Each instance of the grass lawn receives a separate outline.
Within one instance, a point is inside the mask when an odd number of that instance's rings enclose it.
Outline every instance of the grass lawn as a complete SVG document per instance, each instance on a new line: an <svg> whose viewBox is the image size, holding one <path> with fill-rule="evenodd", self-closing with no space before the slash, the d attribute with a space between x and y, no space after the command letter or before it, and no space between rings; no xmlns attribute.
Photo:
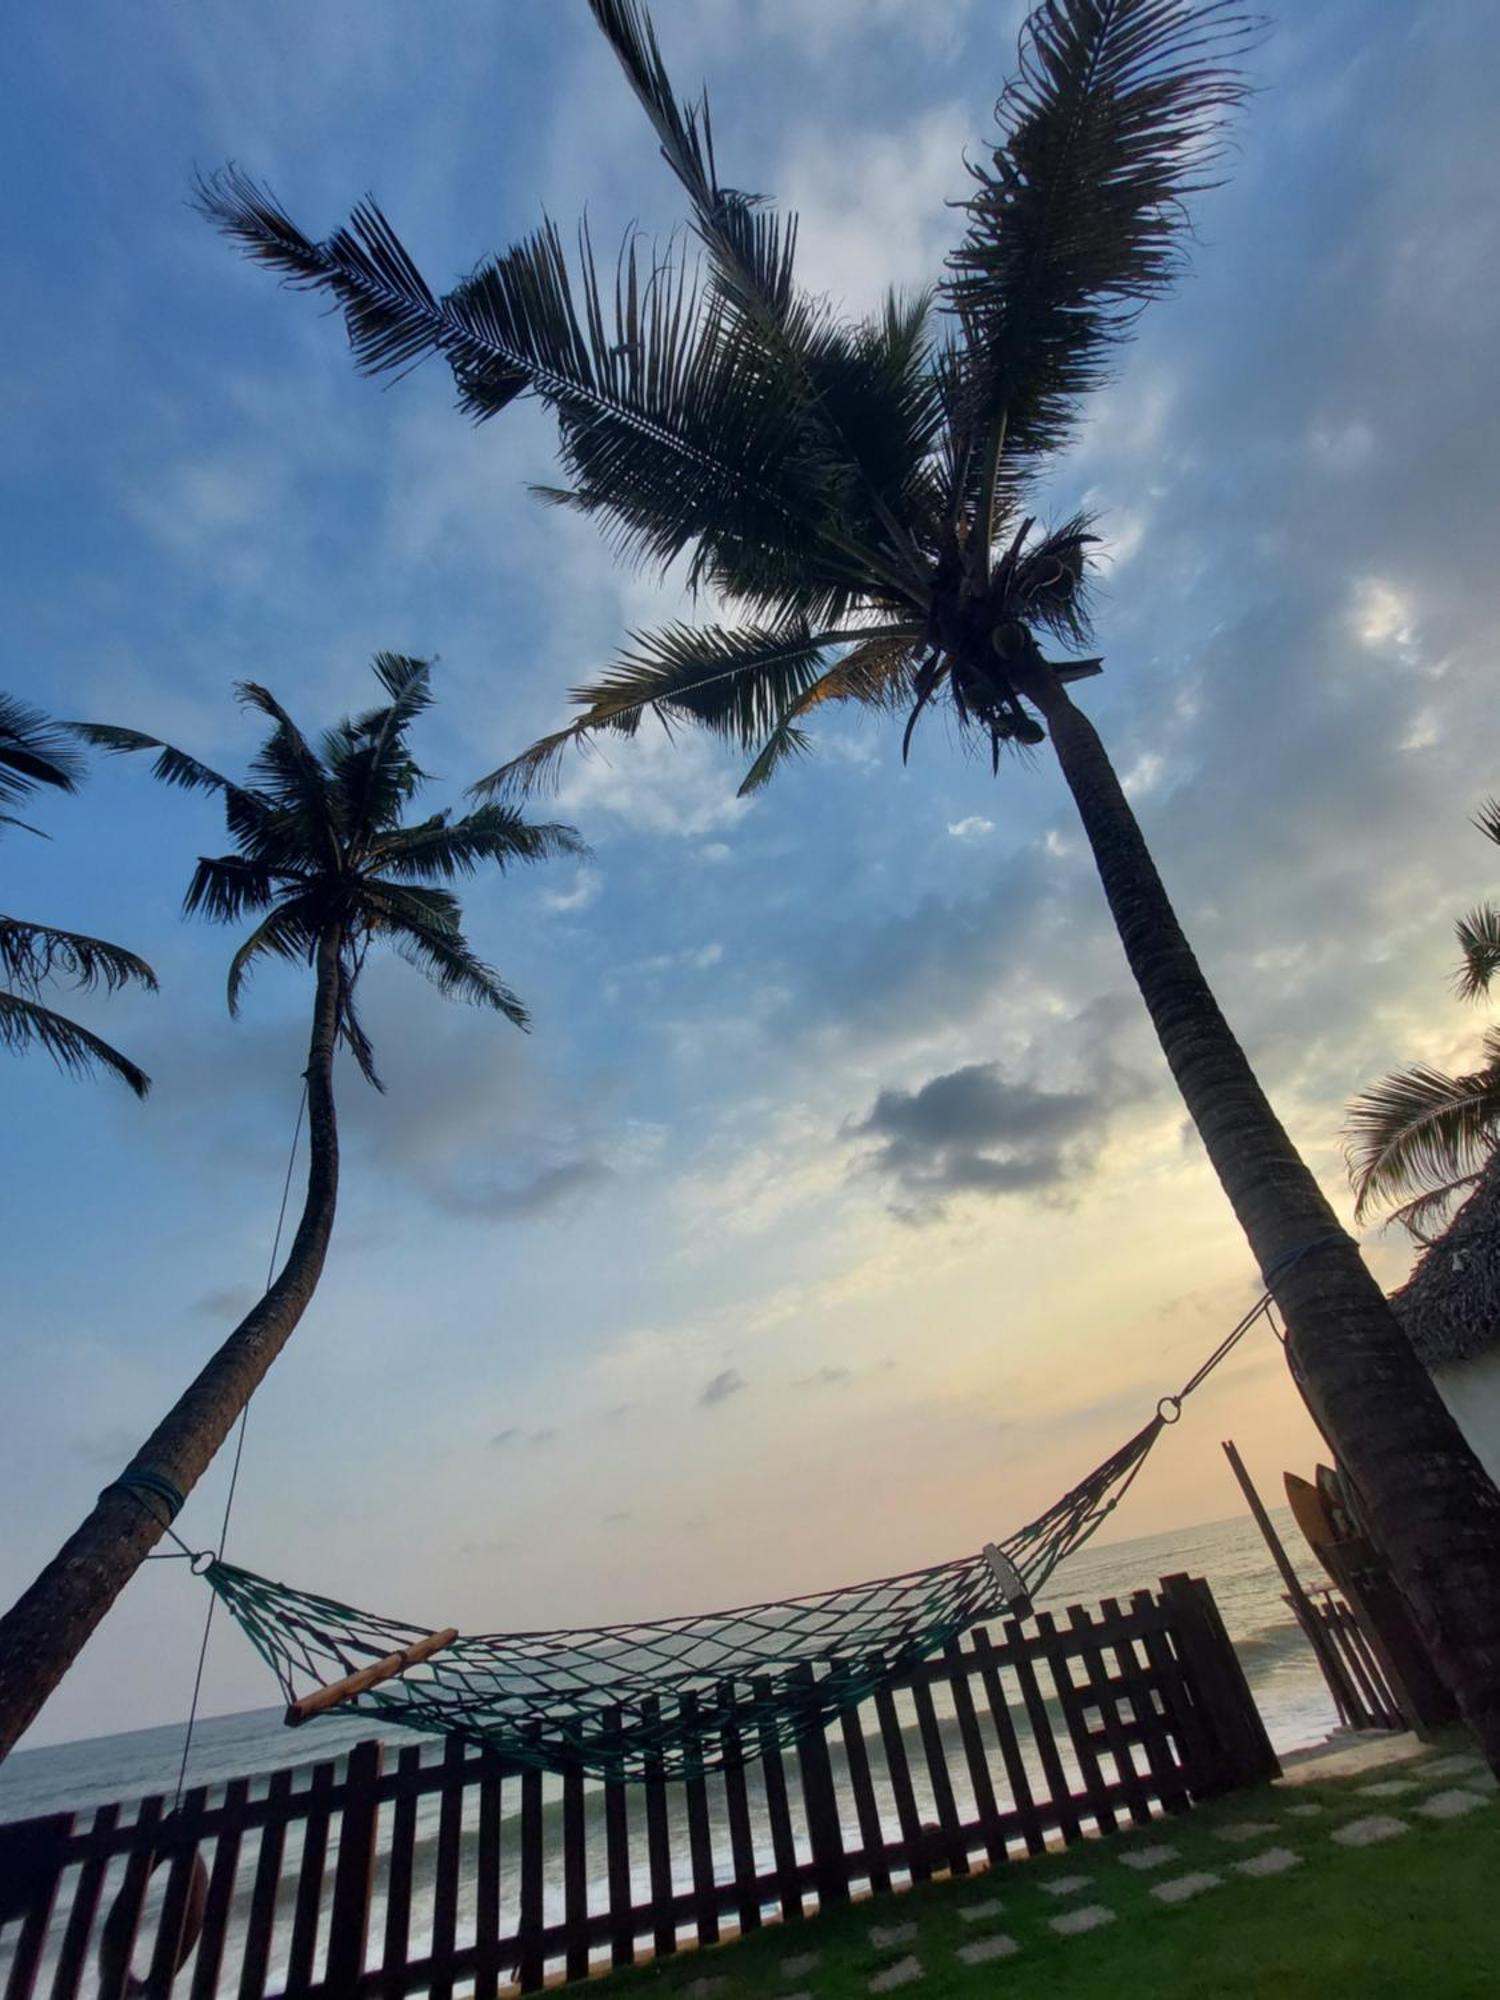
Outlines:
<svg viewBox="0 0 1500 2000"><path fill-rule="evenodd" d="M892 1989L912 2000L1013 1993L1068 2000L1129 1996L1276 1996L1278 2000L1371 2000L1371 1996L1445 2000L1500 1996L1500 1802L1480 1773L1425 1776L1424 1765L1443 1764L1442 1754L1355 1778L1272 1786L1053 1855L856 1904L610 1977L609 1994L680 1994L687 2000L778 2000L798 1993L828 2000L863 2000L873 1979L907 1958L919 1962L922 1976ZM1401 1819L1405 1832L1357 1849L1332 1839L1339 1827L1375 1816ZM1434 1794L1483 1787L1484 1804L1460 1817L1435 1821L1417 1809ZM1151 1887L1193 1874L1217 1875L1219 1882L1177 1906L1163 1906ZM1112 1920L1085 1934L1058 1936L1051 1920L1091 1906L1112 1911ZM1299 1857L1283 1873L1251 1878L1236 1865L1279 1847ZM958 1950L1002 1934L1016 1945L1015 1954L965 1965ZM1151 1870L1133 1871L1121 1856L1164 1844L1176 1855ZM1406 1777L1419 1782L1395 1796L1371 1797L1363 1787ZM872 1943L875 1927L915 1927L911 1938ZM1223 1830L1258 1822L1270 1830L1242 1840L1226 1838ZM1057 1896L1046 1885L1081 1875L1088 1885ZM976 1915L971 1906L997 1903L1001 1909ZM1316 1815L1287 1811L1307 1804L1322 1808Z"/></svg>

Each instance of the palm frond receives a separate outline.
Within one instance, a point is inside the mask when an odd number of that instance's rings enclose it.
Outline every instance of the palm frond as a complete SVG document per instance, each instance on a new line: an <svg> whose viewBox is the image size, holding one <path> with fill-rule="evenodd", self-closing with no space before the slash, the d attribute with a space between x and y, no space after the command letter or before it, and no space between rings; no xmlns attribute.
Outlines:
<svg viewBox="0 0 1500 2000"><path fill-rule="evenodd" d="M88 935L0 916L0 976L34 996L47 980L62 979L81 991L103 986L107 992L117 992L133 982L152 992L159 990L155 973L143 959L123 948Z"/></svg>
<svg viewBox="0 0 1500 2000"><path fill-rule="evenodd" d="M1460 1196L1477 1185L1481 1177L1478 1173L1465 1176L1432 1189L1395 1208L1382 1221L1382 1229L1400 1224L1418 1243L1429 1244L1435 1231L1445 1227Z"/></svg>
<svg viewBox="0 0 1500 2000"><path fill-rule="evenodd" d="M194 197L199 211L252 259L279 273L294 288L327 291L342 309L356 365L366 374L407 370L428 355L445 351L445 329L441 308L409 255L373 200L358 204L348 224L322 243L306 237L281 210L269 190L232 165L198 180ZM528 386L525 372L512 368L515 395Z"/></svg>
<svg viewBox="0 0 1500 2000"><path fill-rule="evenodd" d="M378 875L402 882L428 882L472 876L488 861L503 868L513 862L533 863L564 855L585 857L590 850L574 829L561 823L533 823L513 808L490 804L453 821L445 812L420 825L382 836L371 848L371 862Z"/></svg>
<svg viewBox="0 0 1500 2000"><path fill-rule="evenodd" d="M461 932L456 901L444 891L383 884L369 886L366 905L370 920L378 923L399 954L431 980L445 996L493 1008L524 1030L529 1027L529 1014L521 1001L495 971L474 953Z"/></svg>
<svg viewBox="0 0 1500 2000"><path fill-rule="evenodd" d="M611 293L600 279L586 229L579 234L577 279L551 222L484 265L441 300L434 297L377 207L362 203L345 229L314 245L283 215L267 192L230 168L199 187L199 206L252 256L302 284L329 291L343 308L356 364L370 374L408 366L428 352L447 359L463 408L484 420L528 390L547 402L559 420L563 460L574 480L567 499L600 517L622 555L664 566L700 541L727 545L756 540L803 548L826 540L833 527L820 464L797 446L802 413L767 378L764 353L751 340L727 338L722 308L704 295L680 254L670 247L644 261L633 236L622 249ZM844 549L848 586L892 568L878 549Z"/></svg>
<svg viewBox="0 0 1500 2000"><path fill-rule="evenodd" d="M199 760L152 736L136 730L110 725L86 722L71 722L62 726L93 746L118 754L155 750L160 753L153 765L153 775L163 783L191 791L218 791L228 793L241 789Z"/></svg>
<svg viewBox="0 0 1500 2000"><path fill-rule="evenodd" d="M716 448L710 426L699 424L694 435L673 426L672 411L694 376L711 370L714 343L681 260L642 272L633 240L622 255L610 313L585 234L579 245L583 268L577 297L558 230L550 223L480 269L442 300L436 299L379 209L370 201L357 206L348 226L318 245L299 232L264 189L231 167L200 183L197 202L203 213L253 257L301 284L329 291L343 308L356 364L367 374L405 368L427 353L441 354L452 368L464 407L479 418L493 415L528 389L552 402L572 424L621 428L664 451L672 461L741 487L747 469Z"/></svg>
<svg viewBox="0 0 1500 2000"><path fill-rule="evenodd" d="M236 684L236 694L241 703L267 716L275 724L252 760L250 770L257 781L256 790L286 812L300 817L309 831L325 830L331 837L334 819L334 801L326 769L294 720L271 691L260 683L246 680Z"/></svg>
<svg viewBox="0 0 1500 2000"><path fill-rule="evenodd" d="M29 997L0 990L0 1046L19 1051L33 1044L42 1047L64 1073L81 1074L102 1070L119 1078L141 1099L150 1090L150 1077L110 1044L86 1028Z"/></svg>
<svg viewBox="0 0 1500 2000"><path fill-rule="evenodd" d="M830 364L830 348L847 369L851 357L868 363L876 321L853 340L825 305L794 284L797 217L779 214L761 198L721 184L706 93L693 106L677 100L649 14L641 0L589 0L592 10L656 132L664 157L690 198L696 232L709 255L712 300L747 333L762 368L775 372L779 401L799 410L803 447L838 482L857 489L864 506L853 509L851 523L866 511L880 531L860 538L885 553L917 591L925 584L925 569L911 540L909 525L878 465L883 430L902 409L900 399L839 396L849 385Z"/></svg>
<svg viewBox="0 0 1500 2000"><path fill-rule="evenodd" d="M84 761L72 744L67 726L52 721L40 710L8 694L0 693L0 801L18 802L43 786L71 793L76 790L84 774Z"/></svg>
<svg viewBox="0 0 1500 2000"><path fill-rule="evenodd" d="M1473 820L1476 829L1492 842L1500 846L1500 800L1490 796L1483 804Z"/></svg>
<svg viewBox="0 0 1500 2000"><path fill-rule="evenodd" d="M199 858L183 902L184 915L202 915L214 922L233 923L249 912L268 908L276 894L277 878L265 864L237 855Z"/></svg>
<svg viewBox="0 0 1500 2000"><path fill-rule="evenodd" d="M652 633L632 635L633 650L597 681L573 690L573 698L585 711L573 724L544 738L475 785L475 793L528 792L556 780L566 750L604 731L633 736L646 710L654 709L666 723L685 720L707 728L746 749L755 748L777 725L787 708L826 670L828 647L918 629L895 627L817 631L798 618L772 629L674 623Z"/></svg>
<svg viewBox="0 0 1500 2000"><path fill-rule="evenodd" d="M854 647L824 672L784 710L737 790L743 798L764 787L783 762L810 749L812 740L800 726L802 718L829 701L849 701L893 713L912 698L917 662L920 656L919 635L914 631L877 636Z"/></svg>
<svg viewBox="0 0 1500 2000"><path fill-rule="evenodd" d="M639 0L588 0L596 20L610 44L659 138L663 156L692 201L696 228L710 252L723 284L750 307L774 314L784 311L792 296L796 233L796 217L780 218L760 198L720 186L714 154L711 121L706 93L696 105L682 105L676 97L649 14Z"/></svg>
<svg viewBox="0 0 1500 2000"><path fill-rule="evenodd" d="M346 953L340 964L340 987L338 1007L338 1033L340 1041L348 1048L366 1081L383 1094L385 1086L376 1066L372 1044L359 1015L355 997L362 964L362 954Z"/></svg>
<svg viewBox="0 0 1500 2000"><path fill-rule="evenodd" d="M1455 985L1461 999L1472 1000L1488 993L1496 973L1500 971L1500 912L1493 904L1483 903L1458 920L1456 931L1462 955L1462 962L1455 976Z"/></svg>
<svg viewBox="0 0 1500 2000"><path fill-rule="evenodd" d="M1362 1219L1374 1205L1431 1190L1473 1174L1484 1164L1500 1135L1500 1030L1486 1035L1484 1067L1470 1074L1454 1077L1423 1064L1386 1076L1352 1100L1346 1123L1346 1156L1356 1197L1355 1218Z"/></svg>
<svg viewBox="0 0 1500 2000"><path fill-rule="evenodd" d="M312 897L290 898L274 906L234 953L225 985L230 1016L237 1016L244 982L258 958L274 957L290 963L309 962L316 951L322 914Z"/></svg>
<svg viewBox="0 0 1500 2000"><path fill-rule="evenodd" d="M1023 29L1019 70L996 106L1000 134L989 164L970 167L977 186L965 204L969 226L949 262L944 294L962 327L965 352L964 393L970 406L960 428L976 442L982 499L975 535L989 547L996 491L1006 476L1068 441L1082 399L1108 376L1115 351L1146 304L1168 290L1183 271L1188 198L1211 186L1226 117L1248 91L1239 66L1257 27L1234 0L1041 0Z"/></svg>

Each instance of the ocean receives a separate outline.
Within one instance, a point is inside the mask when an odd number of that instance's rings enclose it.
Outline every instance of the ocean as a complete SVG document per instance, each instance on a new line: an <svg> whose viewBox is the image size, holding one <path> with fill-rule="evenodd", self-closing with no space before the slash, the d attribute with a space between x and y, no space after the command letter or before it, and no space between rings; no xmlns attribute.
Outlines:
<svg viewBox="0 0 1500 2000"><path fill-rule="evenodd" d="M1286 1752L1320 1742L1335 1727L1337 1716L1313 1656L1282 1598L1282 1582L1253 1523L1246 1517L1081 1550L1058 1570L1039 1607L1050 1610L1071 1602L1092 1606L1104 1596L1124 1597L1179 1569L1208 1578L1275 1747ZM182 1752L183 1730L176 1725L16 1752L0 1768L0 1821L15 1820L174 1790ZM330 1716L295 1732L285 1729L279 1706L201 1720L195 1732L186 1782L215 1788L234 1776L263 1773L340 1757L358 1741L375 1734L392 1744L414 1740L408 1731L373 1724L368 1716ZM1313 1579L1316 1568L1286 1510L1272 1516L1304 1574Z"/></svg>

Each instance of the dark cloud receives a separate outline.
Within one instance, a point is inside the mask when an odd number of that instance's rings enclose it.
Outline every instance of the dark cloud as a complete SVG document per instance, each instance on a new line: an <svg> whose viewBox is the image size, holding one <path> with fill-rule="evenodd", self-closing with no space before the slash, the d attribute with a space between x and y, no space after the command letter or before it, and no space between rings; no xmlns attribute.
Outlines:
<svg viewBox="0 0 1500 2000"><path fill-rule="evenodd" d="M748 1385L737 1369L731 1367L723 1370L710 1379L699 1394L698 1406L703 1408L714 1407L745 1389Z"/></svg>
<svg viewBox="0 0 1500 2000"><path fill-rule="evenodd" d="M192 1312L217 1321L236 1323L255 1305L262 1295L259 1290L251 1285L217 1287L203 1294L193 1303Z"/></svg>
<svg viewBox="0 0 1500 2000"><path fill-rule="evenodd" d="M519 1426L509 1426L492 1436L489 1442L491 1447L503 1449L522 1444L532 1448L543 1448L556 1440L557 1432L552 1428L543 1428L528 1432Z"/></svg>
<svg viewBox="0 0 1500 2000"><path fill-rule="evenodd" d="M505 1182L477 1178L471 1181L454 1178L431 1187L432 1199L449 1213L500 1221L533 1219L562 1209L615 1178L613 1170L597 1157L583 1156L540 1170L524 1180Z"/></svg>
<svg viewBox="0 0 1500 2000"><path fill-rule="evenodd" d="M852 1371L847 1367L835 1365L826 1365L805 1376L797 1379L794 1386L801 1388L826 1388L847 1386L853 1379Z"/></svg>
<svg viewBox="0 0 1500 2000"><path fill-rule="evenodd" d="M846 1137L876 1142L861 1158L861 1168L893 1181L906 1200L899 1212L911 1220L926 1220L941 1214L948 1199L957 1195L1054 1194L1093 1165L1113 1111L1124 1098L1138 1094L1140 1088L1127 1073L1111 1070L1090 1088L1054 1090L1007 1078L997 1063L975 1063L935 1077L914 1090L882 1089L866 1119L846 1128Z"/></svg>

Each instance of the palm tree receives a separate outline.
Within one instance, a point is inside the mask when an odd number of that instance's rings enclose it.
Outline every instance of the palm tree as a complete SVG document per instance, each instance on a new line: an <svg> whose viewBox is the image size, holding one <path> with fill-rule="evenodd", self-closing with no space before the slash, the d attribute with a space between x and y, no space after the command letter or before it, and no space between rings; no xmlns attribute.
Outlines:
<svg viewBox="0 0 1500 2000"><path fill-rule="evenodd" d="M344 1044L367 1079L378 1085L371 1047L355 1010L357 983L370 947L388 942L449 996L491 1008L521 1028L528 1024L521 1000L465 941L458 900L447 884L492 862L501 868L585 850L570 827L528 822L516 809L488 804L455 820L446 811L408 825L403 816L425 778L406 744L407 731L431 702L429 665L419 660L383 653L373 663L387 702L334 728L312 745L265 687L244 683L238 694L272 723L245 785L234 782L179 750L133 730L77 724L85 738L111 751L155 750L155 775L167 784L221 795L234 852L199 860L185 897L185 911L225 923L256 919L229 964L228 1003L235 1014L248 971L264 957L308 964L314 973L312 1024L305 1078L309 1160L305 1203L289 1254L269 1290L236 1327L29 1590L0 1621L0 1757L6 1755L172 1519L298 1324L320 1278L335 1217L339 1164L334 1078L335 1047Z"/></svg>
<svg viewBox="0 0 1500 2000"><path fill-rule="evenodd" d="M76 990L119 990L133 982L156 992L156 976L148 964L133 953L98 938L0 914L0 1045L18 1051L33 1044L42 1047L63 1070L77 1074L97 1069L118 1076L139 1098L150 1090L150 1077L100 1036L43 1003L41 995L53 983L66 980ZM83 772L82 759L66 732L35 709L0 692L0 808L20 803L44 785L68 793L75 792ZM0 825L38 832L7 810L0 810Z"/></svg>
<svg viewBox="0 0 1500 2000"><path fill-rule="evenodd" d="M1427 1242L1429 1227L1447 1222L1457 1198L1476 1185L1500 1141L1500 1028L1490 1027L1483 1036L1481 1061L1473 1071L1453 1076L1423 1063L1389 1074L1353 1099L1346 1126L1347 1154L1358 1220L1380 1206L1398 1203L1386 1220L1402 1222L1419 1241ZM1471 1001L1488 996L1500 968L1500 909L1485 901L1463 916L1455 927L1461 957L1452 982L1460 998ZM1489 799L1473 822L1488 839L1500 846L1500 800Z"/></svg>
<svg viewBox="0 0 1500 2000"><path fill-rule="evenodd" d="M754 752L749 787L807 745L806 719L829 700L862 703L917 718L942 700L992 754L1049 740L1079 811L1123 946L1181 1093L1288 1326L1291 1356L1314 1412L1350 1473L1465 1711L1500 1766L1500 1499L1414 1358L1356 1247L1280 1125L1201 973L1097 733L1068 690L1101 662L1048 656L1049 641L1085 642L1086 519L1039 529L1026 499L1040 470L1074 435L1082 407L1146 303L1167 291L1182 266L1186 197L1211 185L1224 121L1247 87L1237 64L1252 28L1229 0L1044 0L1028 20L989 161L975 165L964 230L935 296L891 297L872 319L845 320L796 281L794 222L720 179L707 104L678 101L641 0L589 0L690 204L702 272L673 244L647 258L628 243L610 291L582 233L575 272L550 223L439 297L372 200L322 242L303 234L264 188L229 169L198 189L203 211L253 258L341 306L357 366L370 373L405 371L430 354L447 361L464 411L485 420L530 393L555 413L566 484L545 497L594 517L620 554L661 569L684 557L689 583L711 590L733 619L639 634L613 669L577 693L577 718L492 779L493 790L545 779L571 741L636 731L644 714L703 726Z"/></svg>

